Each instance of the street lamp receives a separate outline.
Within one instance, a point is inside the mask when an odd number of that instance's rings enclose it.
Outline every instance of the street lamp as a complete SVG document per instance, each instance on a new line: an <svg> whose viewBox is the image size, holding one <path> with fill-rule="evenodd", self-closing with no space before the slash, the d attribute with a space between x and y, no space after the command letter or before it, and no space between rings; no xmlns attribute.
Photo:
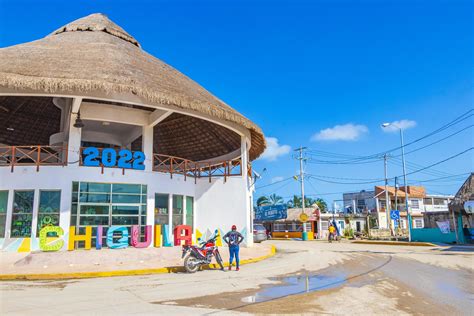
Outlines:
<svg viewBox="0 0 474 316"><path fill-rule="evenodd" d="M387 128L391 126L393 126L399 129L400 134L401 148L402 153L403 175L404 179L405 195L405 204L407 215L408 228L408 232L409 242L411 242L411 219L409 211L408 194L408 190L406 172L406 168L405 155L404 146L403 129L399 126L397 124L391 123L383 123L381 128Z"/></svg>

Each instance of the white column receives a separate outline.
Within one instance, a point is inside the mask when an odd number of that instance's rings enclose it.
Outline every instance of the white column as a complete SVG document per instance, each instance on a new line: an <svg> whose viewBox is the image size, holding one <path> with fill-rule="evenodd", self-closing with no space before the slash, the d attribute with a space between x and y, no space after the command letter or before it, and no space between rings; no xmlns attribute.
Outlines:
<svg viewBox="0 0 474 316"><path fill-rule="evenodd" d="M148 172L152 172L153 168L153 126L147 125L149 126L143 126L142 129L142 149L144 153L146 158L145 163L145 171Z"/></svg>
<svg viewBox="0 0 474 316"><path fill-rule="evenodd" d="M172 219L173 213L173 195L171 194L169 194L168 204L169 218L169 230L170 242L174 239L173 237L173 233L172 229L173 229Z"/></svg>
<svg viewBox="0 0 474 316"><path fill-rule="evenodd" d="M81 98L74 98L73 100L71 116L69 123L68 151L68 167L78 167L80 158L81 138L81 128L77 128L73 126L76 120L78 111L79 111L82 100Z"/></svg>
<svg viewBox="0 0 474 316"><path fill-rule="evenodd" d="M249 186L248 173L248 165L249 159L247 141L246 137L242 135L241 140L241 160L242 180L242 184L245 189L245 205L242 206L246 208L245 209L247 236L245 241L248 247L253 246L253 232L252 209L251 200L252 193Z"/></svg>
<svg viewBox="0 0 474 316"><path fill-rule="evenodd" d="M186 214L187 208L186 210L187 204L187 200L185 195L183 195L183 216L182 221L183 225L187 225L186 218Z"/></svg>
<svg viewBox="0 0 474 316"><path fill-rule="evenodd" d="M59 225L63 230L66 236L69 232L69 227L71 226L70 219L71 221L72 203L72 182L70 185L61 188L60 211ZM67 241L69 239L64 239L64 244L61 250L67 250L68 246ZM78 215L80 211L78 208L77 213ZM74 227L76 224L74 222Z"/></svg>
<svg viewBox="0 0 474 316"><path fill-rule="evenodd" d="M36 238L37 234L38 212L39 214L39 203L40 197L39 199L40 194L40 190L36 189L34 191L33 207L32 214L32 218L31 237L32 239Z"/></svg>
<svg viewBox="0 0 474 316"><path fill-rule="evenodd" d="M8 190L7 205L6 221L5 226L6 224L5 231L5 237L6 239L11 238L11 228L12 218L13 208L14 194L14 190ZM0 236L0 238L2 237L4 236Z"/></svg>

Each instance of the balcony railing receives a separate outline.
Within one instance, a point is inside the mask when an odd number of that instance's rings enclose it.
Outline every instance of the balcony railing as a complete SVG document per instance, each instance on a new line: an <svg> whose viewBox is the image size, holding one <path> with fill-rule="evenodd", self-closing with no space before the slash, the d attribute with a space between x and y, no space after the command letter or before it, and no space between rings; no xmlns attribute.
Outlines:
<svg viewBox="0 0 474 316"><path fill-rule="evenodd" d="M154 154L152 158L152 170L156 172L169 173L171 178L175 175L180 175L184 176L185 180L189 177L195 179L208 178L211 183L212 178L221 177L226 181L228 177L242 176L242 165L240 157L235 159L219 162L196 162L183 158L159 154ZM41 166L67 166L67 154L68 150L67 145L63 146L39 146L0 146L0 167L11 167L11 171L14 171L15 166L35 166L38 172ZM82 153L84 148L80 148L79 163L82 167L84 158ZM117 168L122 169L122 173L125 174L125 169L117 167L106 167L101 163L98 164L104 173L104 168ZM252 175L251 163L248 163L248 177ZM101 158L103 149L99 147L99 154L97 158Z"/></svg>
<svg viewBox="0 0 474 316"><path fill-rule="evenodd" d="M186 181L187 176L195 179L202 178L208 178L211 183L212 177L223 177L226 182L227 177L242 176L241 159L237 158L232 160L220 162L196 162L182 158L159 154L153 154L153 171L169 173L171 178L175 174L183 175ZM251 170L249 168L249 174L251 174Z"/></svg>
<svg viewBox="0 0 474 316"><path fill-rule="evenodd" d="M14 171L15 166L36 166L36 170L39 171L40 166L63 166L67 165L67 146L45 146L38 145L34 146L0 146L0 166L4 166L11 167L11 172Z"/></svg>

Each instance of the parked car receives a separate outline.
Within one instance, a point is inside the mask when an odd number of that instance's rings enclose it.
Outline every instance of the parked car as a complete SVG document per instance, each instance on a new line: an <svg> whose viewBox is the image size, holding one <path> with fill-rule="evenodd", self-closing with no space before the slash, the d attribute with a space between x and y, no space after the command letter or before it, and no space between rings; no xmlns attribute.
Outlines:
<svg viewBox="0 0 474 316"><path fill-rule="evenodd" d="M259 224L254 224L253 229L254 242L257 243L259 243L267 240L268 239L267 235L267 231L265 227L263 225Z"/></svg>

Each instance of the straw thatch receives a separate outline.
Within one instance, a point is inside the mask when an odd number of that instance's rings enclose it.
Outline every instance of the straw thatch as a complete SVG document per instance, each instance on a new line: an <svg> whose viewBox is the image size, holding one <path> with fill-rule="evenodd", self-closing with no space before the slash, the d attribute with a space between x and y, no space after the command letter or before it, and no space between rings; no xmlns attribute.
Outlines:
<svg viewBox="0 0 474 316"><path fill-rule="evenodd" d="M51 94L76 94L92 97L97 94L107 94L112 100L125 101L131 96L137 97L152 105L168 105L209 115L215 118L238 124L250 130L252 145L249 158L256 159L263 152L266 146L262 131L258 126L215 97L195 82L178 71L142 50L136 40L102 14L94 14L73 22L59 29L43 39L6 48L0 49L0 87L19 90L29 90Z"/></svg>
<svg viewBox="0 0 474 316"><path fill-rule="evenodd" d="M474 173L471 173L470 175L463 184L458 191L449 206L450 211L453 211L459 213L463 211L466 213L464 209L464 203L468 201L474 201Z"/></svg>

